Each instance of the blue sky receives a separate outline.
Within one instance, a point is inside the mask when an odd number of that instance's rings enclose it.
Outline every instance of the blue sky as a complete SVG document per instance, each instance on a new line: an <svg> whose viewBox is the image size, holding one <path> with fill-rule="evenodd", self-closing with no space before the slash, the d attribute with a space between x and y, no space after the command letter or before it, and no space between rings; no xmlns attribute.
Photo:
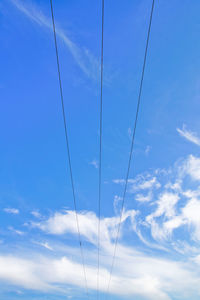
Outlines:
<svg viewBox="0 0 200 300"><path fill-rule="evenodd" d="M156 1L152 25L136 139L116 259L108 298L119 299L155 300L199 299L200 293L200 252L199 248L200 236L200 154L200 111L199 98L200 42L199 1ZM0 177L0 298L7 300L21 299L40 300L86 299L70 181L61 108L49 1L2 0L0 4L1 45L0 49L1 65L0 85L1 101L0 120L1 158ZM100 80L99 70L101 37L101 1L54 1L55 16L72 162L77 200L77 205L90 299L96 299L97 250L98 164ZM105 298L118 223L136 105L151 4L150 0L118 1L105 1L103 117L101 245L100 250L100 299Z"/></svg>

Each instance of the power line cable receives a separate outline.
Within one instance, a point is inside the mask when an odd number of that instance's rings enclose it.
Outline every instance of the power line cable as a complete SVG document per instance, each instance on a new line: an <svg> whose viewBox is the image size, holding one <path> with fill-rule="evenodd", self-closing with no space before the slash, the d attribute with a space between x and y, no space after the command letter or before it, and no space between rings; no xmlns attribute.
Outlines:
<svg viewBox="0 0 200 300"><path fill-rule="evenodd" d="M59 83L62 111L64 126L65 137L67 150L68 163L69 165L70 177L72 189L73 198L75 213L77 228L79 243L81 255L83 269L83 273L85 281L85 285L86 293L89 300L88 288L86 274L85 266L85 262L82 245L81 238L80 229L77 211L77 206L75 192L73 176L72 169L71 159L69 143L67 128L66 118L64 102L63 92L61 76L60 67L59 56L58 51L57 40L55 24L54 17L54 13L52 0L50 0L51 9L52 23L53 27L54 39L56 55L57 67Z"/></svg>
<svg viewBox="0 0 200 300"><path fill-rule="evenodd" d="M102 118L103 98L103 64L104 36L104 0L102 0L102 14L101 43L101 81L100 104L100 129L99 148L99 186L98 205L98 251L97 280L97 299L99 299L99 277L100 257L100 230L101 206L101 196L102 176Z"/></svg>
<svg viewBox="0 0 200 300"><path fill-rule="evenodd" d="M121 208L119 224L118 226L116 239L115 241L114 252L111 266L109 280L108 284L107 293L109 292L111 279L112 277L113 270L116 254L117 247L118 243L120 230L121 226L122 218L124 207L125 199L127 188L128 181L130 170L131 162L133 154L133 150L137 125L138 118L140 106L142 90L146 63L149 41L151 29L152 20L154 8L154 3L155 1L153 0L152 3L150 17L146 42L143 64L142 70L140 83L139 90L135 120L133 130L131 145L128 163L128 165L125 182L124 190L122 200L122 204Z"/></svg>

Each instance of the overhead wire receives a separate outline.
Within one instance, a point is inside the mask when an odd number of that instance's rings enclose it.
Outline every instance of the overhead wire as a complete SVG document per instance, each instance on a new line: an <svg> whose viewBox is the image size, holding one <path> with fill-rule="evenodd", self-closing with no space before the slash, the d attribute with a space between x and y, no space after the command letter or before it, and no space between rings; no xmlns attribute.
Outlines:
<svg viewBox="0 0 200 300"><path fill-rule="evenodd" d="M81 240L80 227L78 217L77 209L77 205L75 191L73 175L72 170L71 156L70 151L68 135L66 118L64 101L62 84L60 66L58 49L56 32L54 14L53 5L52 0L50 0L51 10L52 23L54 36L55 49L56 53L56 58L58 75L60 94L61 102L63 119L65 136L67 151L68 162L70 175L71 184L73 197L74 206L76 222L77 226L78 237L80 249L82 263L84 280L85 282L85 288L88 299L89 299L88 288L87 280L86 276L85 261L84 257L82 244Z"/></svg>
<svg viewBox="0 0 200 300"><path fill-rule="evenodd" d="M134 144L137 125L140 106L141 101L141 97L143 85L146 62L146 60L148 51L149 41L151 29L152 20L154 9L154 0L152 0L151 10L148 29L146 43L144 55L143 65L142 70L140 82L139 89L137 104L135 119L134 123L130 150L128 162L128 166L125 179L124 192L123 190L122 204L120 214L119 222L117 230L116 238L114 248L114 252L111 265L109 278L107 290L107 294L109 293L110 285L113 272L114 264L116 256L116 252L118 244L119 239L119 235L122 221L123 212L124 210L125 198L127 190L128 181L129 177L130 169L133 153Z"/></svg>
<svg viewBox="0 0 200 300"><path fill-rule="evenodd" d="M100 232L101 212L101 198L102 178L102 119L103 99L103 64L104 44L104 0L102 0L102 15L101 34L101 64L100 93L100 123L99 146L99 184L98 203L98 243L97 248L98 253L97 264L97 299L99 299L99 278L100 258Z"/></svg>

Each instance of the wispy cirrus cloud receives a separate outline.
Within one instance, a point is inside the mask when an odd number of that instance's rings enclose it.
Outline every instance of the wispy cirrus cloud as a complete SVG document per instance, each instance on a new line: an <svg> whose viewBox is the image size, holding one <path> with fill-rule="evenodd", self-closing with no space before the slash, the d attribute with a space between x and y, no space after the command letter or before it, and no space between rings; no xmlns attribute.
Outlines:
<svg viewBox="0 0 200 300"><path fill-rule="evenodd" d="M152 175L148 173L144 174L140 174L138 175L134 178L130 178L128 181L128 193L130 194L134 194L134 199L139 202L148 202L152 200L153 193L152 193L154 189L158 190L161 186L155 174ZM123 179L115 179L114 178L113 183L123 185L125 182L125 180Z"/></svg>
<svg viewBox="0 0 200 300"><path fill-rule="evenodd" d="M197 254L192 261L185 262L149 255L142 251L130 246L123 245L121 236L116 255L116 260L115 267L111 282L110 289L111 294L121 296L136 297L139 299L152 299L171 300L170 293L176 292L176 294L183 299L193 295L199 295L200 291L197 283L200 278L200 274L196 271L199 263L199 258ZM47 293L69 295L74 294L84 293L84 278L82 266L80 259L78 248L68 247L68 251L64 255L57 251L52 254L45 255L39 252L29 251L28 256L26 249L14 254L0 254L0 280L6 281L10 286L10 290L17 287L26 289L39 291ZM105 246L101 247L101 263L99 273L99 290L106 293L109 278L110 262L114 244ZM96 254L93 249L87 248L84 244L84 253L86 258L89 259L85 266L88 288L90 294L95 293L97 268L96 261ZM85 221L81 223L81 227L85 234L84 240L90 241L91 229L87 226L95 220L91 212L84 215ZM65 219L56 217L53 222L56 227L67 228L67 223ZM38 227L38 229L46 230L49 236L57 234L66 235L66 230L53 231L46 228L42 228ZM112 218L107 218L106 221L108 227L116 221ZM62 216L66 216L66 212L61 212ZM54 241L55 250L56 248L56 242ZM48 221L47 226L51 226Z"/></svg>
<svg viewBox="0 0 200 300"><path fill-rule="evenodd" d="M180 160L167 170L157 170L138 175L129 181L129 185L135 185L135 189L129 189L128 194L136 196L151 193L150 201L134 201L134 209L124 208L122 224L116 256L115 266L110 287L110 291L112 295L135 297L140 300L147 299L154 299L171 300L172 293L182 299L198 299L200 294L198 283L200 279L199 260L200 223L199 219L200 201L200 157L190 155L184 159ZM64 243L77 235L77 228L74 210L62 210L53 212L47 216L42 216L34 222L30 222L31 240L38 241L38 233L40 237L39 242L34 243L41 247L31 249L27 239L24 248L20 246L20 252L11 253L9 247L6 255L0 252L0 279L8 284L11 289L15 287L31 290L43 291L52 295L60 293L66 296L73 292L76 296L84 291L84 279L78 244L69 245ZM78 216L85 259L85 266L89 292L92 296L96 289L97 259L96 251L98 243L97 229L99 220L96 214L91 211L79 211ZM108 283L111 259L113 254L116 232L119 222L119 212L116 208L116 216L101 217L100 256L100 283L99 287L101 292L106 292ZM121 200L117 194L113 200L116 207ZM124 180L116 180L120 184L124 184ZM137 237L140 242L135 244ZM179 234L182 229L185 234ZM35 232L37 237L32 237ZM27 253L26 246L29 250Z"/></svg>
<svg viewBox="0 0 200 300"><path fill-rule="evenodd" d="M48 234L56 235L71 234L77 234L77 229L76 216L74 211L70 210L67 210L62 212L57 212L52 216L47 219L47 220L39 222L32 222L32 226L40 229ZM95 213L87 211L84 211L77 214L78 219L80 228L80 233L85 239L91 243L96 246L98 242L98 230L97 232L98 224L98 219ZM101 220L101 243L102 247L110 247L111 242L116 238L117 228L120 220L119 216L115 216L117 217L103 218ZM130 219L132 223L138 211L132 210L124 211L122 218L122 224L128 219Z"/></svg>
<svg viewBox="0 0 200 300"><path fill-rule="evenodd" d="M160 183L158 182L156 177L154 175L153 178L150 174L146 173L148 174L142 174L135 177L137 178L130 179L128 180L129 188L129 193L141 190L145 190L151 188L158 188L160 187ZM113 183L118 184L122 184L122 186L125 182L125 180L123 179L115 179L114 178Z"/></svg>
<svg viewBox="0 0 200 300"><path fill-rule="evenodd" d="M178 128L177 127L177 132L183 137L189 141L199 146L200 146L200 139L195 132L192 131L187 129L186 127L187 126L183 124L182 129Z"/></svg>
<svg viewBox="0 0 200 300"><path fill-rule="evenodd" d="M16 286L27 289L54 293L58 292L66 295L72 293L73 289L69 289L68 285L76 286L76 294L78 293L77 288L81 290L84 289L84 279L82 269L82 265L66 257L53 258L52 256L46 257L35 254L33 259L22 257L19 255L0 255L0 278L4 279L8 282ZM134 253L133 251L132 263L127 266L127 261L130 257L121 257L118 266L122 272L122 274L114 274L110 289L110 293L123 296L132 295L136 295L143 298L154 299L168 300L170 299L164 291L162 291L160 286L161 280L157 281L158 277L163 271L161 268L165 266L164 270L168 267L180 276L179 285L180 287L180 279L183 279L183 275L185 275L185 282L188 286L195 278L191 271L184 270L183 266L174 265L164 260L160 260L160 264L155 264L159 262L154 259L150 259L144 255ZM90 293L96 289L96 268L89 266L86 266L87 281ZM100 291L104 292L106 291L109 273L105 268L100 268L100 283L99 287ZM140 274L139 265L143 261L144 270L147 271L147 268L151 268L155 270L153 276L150 273L145 275ZM125 281L123 275L126 271L128 274ZM163 273L166 276L167 271ZM121 263L125 263L124 267ZM153 268L153 263L155 267ZM188 278L190 279L188 283Z"/></svg>
<svg viewBox="0 0 200 300"><path fill-rule="evenodd" d="M47 249L51 251L53 251L53 249L49 244L48 242L34 241L32 242L37 245L38 245Z"/></svg>
<svg viewBox="0 0 200 300"><path fill-rule="evenodd" d="M69 51L74 59L76 63L85 75L90 79L97 80L99 75L100 69L99 60L97 60L91 52L85 47L81 48L74 42L69 38L64 29L56 23L56 31L57 35L62 41ZM52 32L52 21L42 13L42 11L35 5L33 5L33 2L27 1L26 2L19 0L10 0L13 5L22 13L32 21L40 26L48 29Z"/></svg>
<svg viewBox="0 0 200 300"><path fill-rule="evenodd" d="M9 226L8 229L12 232L20 236L22 236L26 233L22 231L14 228L11 226Z"/></svg>

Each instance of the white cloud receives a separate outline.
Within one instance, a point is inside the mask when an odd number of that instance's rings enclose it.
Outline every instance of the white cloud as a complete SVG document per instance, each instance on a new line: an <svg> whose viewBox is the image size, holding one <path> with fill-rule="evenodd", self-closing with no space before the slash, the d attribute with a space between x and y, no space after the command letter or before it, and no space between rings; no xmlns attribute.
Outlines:
<svg viewBox="0 0 200 300"><path fill-rule="evenodd" d="M19 214L19 209L13 208L4 208L4 212L12 214Z"/></svg>
<svg viewBox="0 0 200 300"><path fill-rule="evenodd" d="M124 185L125 184L125 180L123 179L113 179L112 182L116 184L119 184Z"/></svg>
<svg viewBox="0 0 200 300"><path fill-rule="evenodd" d="M94 159L94 160L91 161L90 164L91 165L95 167L97 170L99 165L98 162L98 161Z"/></svg>
<svg viewBox="0 0 200 300"><path fill-rule="evenodd" d="M48 242L42 242L34 241L33 243L43 247L51 251L53 251L53 249L49 244Z"/></svg>
<svg viewBox="0 0 200 300"><path fill-rule="evenodd" d="M135 201L134 205L135 209L130 210L124 209L122 220L122 225L110 290L111 294L126 297L141 299L155 299L170 300L172 295L182 299L198 299L200 295L200 289L198 283L200 279L200 272L196 265L200 262L199 255L200 225L199 217L200 205L200 194L198 166L200 159L190 155L184 160L180 160L168 170L160 171L139 175L129 181L129 185L134 187L135 200L146 201L142 204ZM0 255L0 280L20 288L35 289L51 293L62 293L67 296L69 286L83 294L84 281L78 245L73 248L68 245L60 245L60 237L71 240L72 235L78 235L74 210L65 210L56 212L42 220L32 223L33 227L38 228L42 242L35 242L39 245L53 251L48 251L45 257L40 253L29 253L29 258L20 248L20 255ZM94 212L84 211L78 213L78 217L86 265L86 275L90 293L95 293L96 287L97 257L96 251L97 247L98 218ZM118 216L101 217L100 258L100 291L105 292L107 288L111 259L113 252L119 218ZM115 196L114 202L116 207L121 200L120 196ZM18 278L17 274L20 264L24 265ZM5 260L8 268L4 273L5 265L1 262ZM124 184L124 180L117 180L117 184ZM47 234L48 234L48 242L44 242ZM135 242L138 237L141 243ZM168 251L168 259L166 259L166 251ZM178 252L177 256L173 256L174 252ZM43 252L38 246L37 250ZM25 282L23 276L27 277ZM184 229L184 234L180 233Z"/></svg>
<svg viewBox="0 0 200 300"><path fill-rule="evenodd" d="M151 175L147 173L148 174L142 174L138 175L134 178L132 179L131 177L128 181L129 188L128 191L129 193L133 193L137 192L141 190L151 190L160 188L160 186L161 186L156 177L157 176L151 176ZM114 179L112 183L124 185L125 184L125 180L123 179Z"/></svg>
<svg viewBox="0 0 200 300"><path fill-rule="evenodd" d="M176 216L172 218L164 223L164 227L168 233L168 234L172 234L170 233L175 229L179 227L183 224L184 224L183 220L181 216Z"/></svg>
<svg viewBox="0 0 200 300"><path fill-rule="evenodd" d="M149 146L146 146L145 150L145 154L148 155L151 149L151 146L147 145Z"/></svg>
<svg viewBox="0 0 200 300"><path fill-rule="evenodd" d="M158 194L151 190L153 194L153 201L151 201L151 213L145 216L145 222L141 223L145 226L149 226L151 230L151 234L154 240L158 241L159 243L163 241L170 241L175 230L181 227L185 226L189 235L189 239L200 240L200 224L198 212L200 208L200 191L198 183L200 179L200 158L190 155L184 160L178 161L174 166L174 167L163 173L162 184ZM177 243L173 243L174 248L178 249ZM184 190L185 184L187 185L187 189ZM188 184L192 187L188 190ZM166 179L168 183L164 183ZM190 179L188 182L188 175ZM139 195L139 201L140 199L140 193ZM141 201L142 199L142 193L141 195Z"/></svg>
<svg viewBox="0 0 200 300"><path fill-rule="evenodd" d="M52 216L45 221L37 223L32 222L32 226L39 228L45 232L49 234L57 235L70 234L77 234L77 227L75 211L67 210L63 212L57 212ZM97 233L98 235L98 219L96 215L92 212L80 212L77 214L80 230L80 234L88 241L94 245L97 245L98 238ZM101 243L102 247L107 247L116 236L117 230L116 230L120 220L118 216L117 217L103 218L101 220ZM133 221L137 212L134 210L124 211L122 218L122 223L126 221L129 217L131 221Z"/></svg>
<svg viewBox="0 0 200 300"><path fill-rule="evenodd" d="M45 221L38 223L33 223L33 226L37 227L46 232L50 234L61 235L68 233L77 234L77 230L76 215L74 211L67 210L63 213L57 212L51 217ZM81 235L82 235L86 236L88 240L94 243L96 242L97 228L97 218L95 214L90 212L84 212L80 214L78 214L79 225L81 230Z"/></svg>
<svg viewBox="0 0 200 300"><path fill-rule="evenodd" d="M41 214L37 211L32 211L31 213L34 217L39 218L41 218Z"/></svg>
<svg viewBox="0 0 200 300"><path fill-rule="evenodd" d="M131 128L128 128L128 131L127 131L129 139L133 138L132 137L132 132Z"/></svg>
<svg viewBox="0 0 200 300"><path fill-rule="evenodd" d="M94 79L96 80L98 76L99 70L99 63L97 59L93 56L89 50L85 48L83 49L80 48L71 40L70 39L62 28L56 23L56 31L57 35L63 42L71 54L77 64L84 73L86 75L90 78ZM26 2L18 0L11 0L11 1L19 11L20 11L25 15L31 20L40 26L46 27L47 29L52 30L52 23L50 19L49 19L38 9L30 2Z"/></svg>
<svg viewBox="0 0 200 300"><path fill-rule="evenodd" d="M136 201L141 202L148 202L152 200L152 194L150 191L149 193L145 195L143 194L138 193L140 194L136 194L135 199Z"/></svg>
<svg viewBox="0 0 200 300"><path fill-rule="evenodd" d="M134 198L139 204L138 211L141 207L141 202L143 202L142 209L137 219L137 223L134 228L135 231L142 242L147 245L152 243L151 239L155 240L158 246L164 245L165 248L167 243L169 243L167 247L180 252L180 241L183 242L182 237L177 229L183 229L188 235L187 239L191 242L191 240L196 241L200 241L200 224L198 211L200 210L200 190L199 186L200 176L200 158L190 154L186 159L179 160L174 165L167 170L156 170L151 173L153 174L147 173L138 175L133 179L129 179L129 191L135 194ZM124 180L119 179L113 181L118 184L124 184ZM143 233L147 234L148 231L148 240L144 239ZM145 210L143 210L144 204L145 206ZM176 237L176 241L172 240Z"/></svg>
<svg viewBox="0 0 200 300"><path fill-rule="evenodd" d="M155 240L168 239L166 238L170 237L174 230L182 226L187 226L189 235L191 239L198 241L200 240L200 220L199 216L200 204L200 199L192 198L186 203L186 205L181 208L179 213L176 213L175 206L180 198L176 195L164 198L167 200L164 204L158 205L157 209L151 214L146 217L146 220L151 226L152 235ZM163 215L166 217L159 224L155 219Z"/></svg>
<svg viewBox="0 0 200 300"><path fill-rule="evenodd" d="M178 192L179 191L181 191L182 180L178 178L177 181L173 182L175 183L169 182L165 185L165 189L169 190L168 189Z"/></svg>
<svg viewBox="0 0 200 300"><path fill-rule="evenodd" d="M200 146L200 139L195 132L194 132L187 130L185 125L183 125L182 128L183 129L177 128L178 133L183 137L189 141L199 146Z"/></svg>
<svg viewBox="0 0 200 300"><path fill-rule="evenodd" d="M184 223L186 223L190 226L191 224L194 228L193 238L199 240L200 240L200 221L199 214L200 204L200 200L198 200L194 198L190 199L192 200L189 200L185 207L182 210L182 217L184 221Z"/></svg>
<svg viewBox="0 0 200 300"><path fill-rule="evenodd" d="M157 202L157 209L150 215L146 218L149 219L156 218L161 216L164 215L169 218L175 215L175 206L177 203L179 199L179 198L178 194L168 192L164 192L166 193L161 194Z"/></svg>
<svg viewBox="0 0 200 300"><path fill-rule="evenodd" d="M166 231L171 234L172 233L174 229L179 228L179 227L184 225L185 227L187 224L189 234L191 239L198 241L200 240L200 221L199 214L200 204L200 200L199 200L195 198L191 198L181 210L180 213L171 218L167 221L163 223L163 225Z"/></svg>
<svg viewBox="0 0 200 300"><path fill-rule="evenodd" d="M119 203L121 203L123 198L117 195L115 195L114 198L114 203L113 204L115 213L118 214L121 210L121 204L119 208Z"/></svg>
<svg viewBox="0 0 200 300"><path fill-rule="evenodd" d="M22 236L26 233L22 231L14 228L11 226L9 226L8 229L14 233L18 235Z"/></svg>
<svg viewBox="0 0 200 300"><path fill-rule="evenodd" d="M134 182L132 182L132 186L131 189L132 191L143 190L155 188L159 188L160 187L160 183L158 182L156 177L153 177L149 179L150 178L146 178L143 176L137 176Z"/></svg>
<svg viewBox="0 0 200 300"><path fill-rule="evenodd" d="M40 264L34 261L22 258L15 257L11 255L7 256L5 255L1 255L0 258L0 279L5 281L16 286L18 286L28 289L26 288L33 290L42 290L44 291L52 288L51 287L43 280L41 280L40 268Z"/></svg>
<svg viewBox="0 0 200 300"><path fill-rule="evenodd" d="M193 180L200 180L200 158L196 157L192 155L191 154L185 162L184 165L184 172L190 175Z"/></svg>
<svg viewBox="0 0 200 300"><path fill-rule="evenodd" d="M191 298L194 292L199 296L200 290L197 283L200 279L199 274L192 265L171 260L149 257L143 253L129 248L123 248L118 253L116 259L115 271L112 278L110 288L110 293L120 296L137 297L137 299L170 300L169 294L175 292L180 298L185 299ZM76 293L84 293L84 279L82 267L80 263L65 256L59 256L55 257L38 255L37 253L30 253L29 258L24 255L6 255L0 254L0 279L8 284L12 285L16 290L16 287L52 293L69 294L68 286L74 286ZM100 267L100 283L99 288L104 293L107 289L109 275L110 259L106 259L106 265ZM87 284L90 291L96 291L96 275L97 270L96 266L86 265ZM74 290L71 287L70 293Z"/></svg>

